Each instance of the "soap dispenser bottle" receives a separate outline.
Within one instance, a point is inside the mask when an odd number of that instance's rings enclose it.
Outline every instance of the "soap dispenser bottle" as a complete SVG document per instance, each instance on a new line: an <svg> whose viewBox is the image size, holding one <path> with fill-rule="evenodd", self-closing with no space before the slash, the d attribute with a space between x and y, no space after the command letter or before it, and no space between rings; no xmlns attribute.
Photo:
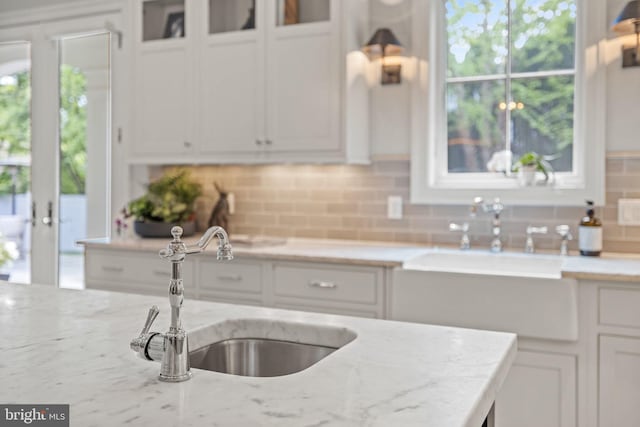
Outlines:
<svg viewBox="0 0 640 427"><path fill-rule="evenodd" d="M584 256L600 256L602 249L602 240L603 238L602 223L595 215L594 206L594 202L587 200L587 215L580 220L579 229L579 246L580 254Z"/></svg>

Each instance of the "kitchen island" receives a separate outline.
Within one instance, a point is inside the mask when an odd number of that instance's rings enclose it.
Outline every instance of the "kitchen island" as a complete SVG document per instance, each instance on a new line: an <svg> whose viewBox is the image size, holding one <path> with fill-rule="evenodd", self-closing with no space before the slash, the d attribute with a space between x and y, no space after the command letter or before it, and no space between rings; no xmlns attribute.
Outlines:
<svg viewBox="0 0 640 427"><path fill-rule="evenodd" d="M0 341L0 403L47 404L70 404L71 426L133 425L182 426L311 426L328 425L351 426L481 426L516 355L516 337L512 334L253 307L189 300L188 295L184 307L184 327L190 333L203 335L204 327L231 319L258 319L277 322L299 323L347 329L357 335L355 339L306 370L287 376L264 378L236 376L195 369L191 380L180 383L163 383L158 380L159 364L136 358L129 348L129 341L138 334L150 306L156 304L161 311L153 329L164 332L168 326L169 308L167 298L97 291L61 290L48 286L7 284L0 286L0 330L4 338Z"/></svg>

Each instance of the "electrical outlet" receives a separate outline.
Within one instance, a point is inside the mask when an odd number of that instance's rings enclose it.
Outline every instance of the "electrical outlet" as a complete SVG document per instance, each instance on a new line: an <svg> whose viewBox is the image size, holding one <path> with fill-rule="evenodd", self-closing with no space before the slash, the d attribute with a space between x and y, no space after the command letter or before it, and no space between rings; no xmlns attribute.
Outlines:
<svg viewBox="0 0 640 427"><path fill-rule="evenodd" d="M640 226L640 199L618 199L618 225L635 226Z"/></svg>
<svg viewBox="0 0 640 427"><path fill-rule="evenodd" d="M403 215L402 196L388 196L388 202L387 206L388 210L387 214L389 219L402 219Z"/></svg>

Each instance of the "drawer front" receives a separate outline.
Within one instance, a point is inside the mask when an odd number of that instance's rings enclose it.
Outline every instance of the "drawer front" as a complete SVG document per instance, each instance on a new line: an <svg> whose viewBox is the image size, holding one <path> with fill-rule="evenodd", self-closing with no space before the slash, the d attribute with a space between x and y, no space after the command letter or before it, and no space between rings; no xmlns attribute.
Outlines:
<svg viewBox="0 0 640 427"><path fill-rule="evenodd" d="M257 294L261 294L262 290L262 277L260 264L234 261L227 262L223 261L212 261L200 259L198 269L198 281L201 292L212 291L217 291L237 293Z"/></svg>
<svg viewBox="0 0 640 427"><path fill-rule="evenodd" d="M345 309L333 307L329 307L318 305L304 305L292 304L276 303L275 308L299 311L304 311L317 313L332 314L348 316L368 318L380 318L381 316L375 311L362 311L349 309Z"/></svg>
<svg viewBox="0 0 640 427"><path fill-rule="evenodd" d="M86 273L88 282L101 283L110 283L112 288L133 288L132 284L144 284L148 286L156 286L160 289L167 288L171 277L171 263L161 259L154 253L138 252L88 250L86 254ZM193 262L185 261L182 271L185 288L193 288Z"/></svg>
<svg viewBox="0 0 640 427"><path fill-rule="evenodd" d="M346 269L328 265L320 267L312 267L275 264L273 269L274 289L276 296L364 304L376 304L378 300L378 288L380 284L376 270L360 269Z"/></svg>
<svg viewBox="0 0 640 427"><path fill-rule="evenodd" d="M599 288L599 295L600 300L599 323L605 325L640 328L640 289L606 288Z"/></svg>

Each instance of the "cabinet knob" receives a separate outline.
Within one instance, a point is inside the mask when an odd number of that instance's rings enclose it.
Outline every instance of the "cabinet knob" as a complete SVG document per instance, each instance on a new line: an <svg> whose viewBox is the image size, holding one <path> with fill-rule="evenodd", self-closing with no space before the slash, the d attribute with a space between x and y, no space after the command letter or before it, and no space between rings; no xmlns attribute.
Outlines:
<svg viewBox="0 0 640 427"><path fill-rule="evenodd" d="M191 142L187 141L184 142L184 147L186 148L190 148L192 146Z"/></svg>
<svg viewBox="0 0 640 427"><path fill-rule="evenodd" d="M259 146L263 144L263 141L259 139L256 139L255 142L255 144Z"/></svg>
<svg viewBox="0 0 640 427"><path fill-rule="evenodd" d="M265 144L268 145L272 145L272 141L270 139L266 139L268 140L265 140Z"/></svg>

